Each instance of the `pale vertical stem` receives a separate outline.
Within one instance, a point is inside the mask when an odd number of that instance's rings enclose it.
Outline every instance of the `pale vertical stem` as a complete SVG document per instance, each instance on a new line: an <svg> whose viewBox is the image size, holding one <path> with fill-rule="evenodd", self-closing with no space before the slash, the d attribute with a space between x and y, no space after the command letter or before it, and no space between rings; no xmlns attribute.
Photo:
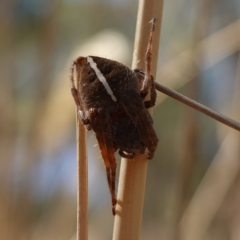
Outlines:
<svg viewBox="0 0 240 240"><path fill-rule="evenodd" d="M237 132L230 130L228 134L225 138L217 153L207 171L185 212L184 213L180 223L180 239L187 240L200 240L205 239L207 232L219 210L220 210L225 199L229 198L230 189L232 189L240 172L240 163L239 159L240 153L240 136ZM236 119L240 121L239 103L240 99L239 95L240 79L240 57L238 63L237 76L234 90L232 108L232 115L235 115ZM239 222L238 224L238 230L239 228Z"/></svg>
<svg viewBox="0 0 240 240"><path fill-rule="evenodd" d="M198 162L198 148L197 150L199 136L200 134L198 116L196 112L189 108L184 108L184 115L182 127L182 135L187 137L182 141L181 146L181 150L179 159L180 164L179 179L177 188L179 192L178 198L178 209L177 213L176 224L178 224L187 205L190 199L189 198L191 187L191 183L193 178L196 173L196 166ZM194 99L199 100L199 91L201 88L201 81L199 65L201 65L203 52L197 48L198 43L203 39L208 29L212 10L215 0L202 0L199 5L196 15L193 33L192 54L192 63L188 67L189 71L194 72L195 77L187 87L187 92L190 98Z"/></svg>
<svg viewBox="0 0 240 240"><path fill-rule="evenodd" d="M87 240L88 238L88 167L87 163L86 144L86 135L85 128L82 123L77 114L77 168L78 180L77 201L77 240ZM79 74L78 67L76 67L77 73L77 81L79 84ZM79 89L79 86L77 86L77 89Z"/></svg>
<svg viewBox="0 0 240 240"><path fill-rule="evenodd" d="M115 240L121 240L125 239L130 240L136 240L140 238L144 197L147 166L148 161L146 155L138 155L132 160L122 158L120 171L118 191L116 213L114 225L113 238ZM152 66L152 74L155 78L156 73L159 43L163 4L163 0L140 0L139 5L137 22L134 51L132 67L135 68L145 69L145 55L149 38L151 25L150 21L154 16L157 18L153 45Z"/></svg>

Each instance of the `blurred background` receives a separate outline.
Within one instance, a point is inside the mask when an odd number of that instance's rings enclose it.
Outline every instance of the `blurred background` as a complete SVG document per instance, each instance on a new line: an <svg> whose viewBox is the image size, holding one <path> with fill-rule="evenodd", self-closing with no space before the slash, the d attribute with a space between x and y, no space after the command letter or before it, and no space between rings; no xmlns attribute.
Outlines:
<svg viewBox="0 0 240 240"><path fill-rule="evenodd" d="M75 107L70 92L68 75L71 61L78 56L95 55L110 58L131 66L132 53L138 4L138 0L51 0L9 0L0 2L0 139L0 239L9 240L75 240L76 222L76 166ZM160 140L158 149L154 159L149 162L141 239L224 240L240 240L240 146L239 133L159 93L154 113L154 125ZM157 81L178 91L228 116L240 121L240 0L177 0L165 1L161 35ZM111 239L114 218L111 213L111 203L104 168L94 135L91 131L88 135L89 189L89 240L102 240Z"/></svg>

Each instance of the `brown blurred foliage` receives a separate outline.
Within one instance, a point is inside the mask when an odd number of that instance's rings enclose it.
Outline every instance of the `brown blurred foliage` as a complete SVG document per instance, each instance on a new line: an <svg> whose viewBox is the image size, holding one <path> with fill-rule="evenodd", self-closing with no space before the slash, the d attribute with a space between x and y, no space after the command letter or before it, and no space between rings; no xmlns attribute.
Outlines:
<svg viewBox="0 0 240 240"><path fill-rule="evenodd" d="M0 2L0 110L0 239L9 240L31 240L74 239L76 228L76 198L74 181L76 180L75 165L75 114L68 83L68 67L71 60L79 54L88 54L81 49L99 48L100 39L106 46L106 54L110 59L119 48L125 57L118 57L126 64L130 64L131 48L134 36L137 6L137 1L45 1L10 0ZM240 239L239 198L239 134L200 114L186 108L180 104L159 94L158 103L154 111L154 120L160 143L155 159L149 163L143 221L142 239L152 239L213 240ZM239 121L240 83L239 59L240 40L239 1L210 0L198 1L182 0L180 1L165 1L158 73L157 80ZM113 220L110 210L109 195L98 149L93 147L95 138L88 134L90 202L89 217L89 239L111 239ZM114 47L108 50L110 43L95 34L107 28L114 29L111 40ZM105 30L101 36L108 34Z"/></svg>

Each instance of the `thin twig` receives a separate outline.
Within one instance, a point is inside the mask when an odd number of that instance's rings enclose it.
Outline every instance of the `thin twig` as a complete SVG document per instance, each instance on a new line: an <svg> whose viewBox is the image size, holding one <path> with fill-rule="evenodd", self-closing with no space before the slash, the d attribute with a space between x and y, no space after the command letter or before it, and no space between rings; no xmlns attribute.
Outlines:
<svg viewBox="0 0 240 240"><path fill-rule="evenodd" d="M238 131L240 131L240 123L222 114L218 113L207 107L183 95L167 87L155 82L156 89L161 92L173 98L198 111L203 113L208 116L232 128Z"/></svg>
<svg viewBox="0 0 240 240"><path fill-rule="evenodd" d="M88 238L88 166L87 162L86 143L86 130L78 116L78 109L77 112L77 161L78 169L77 167L78 180L77 203L77 240L87 240ZM77 79L77 88L79 91L79 72L80 72L77 65L76 67Z"/></svg>

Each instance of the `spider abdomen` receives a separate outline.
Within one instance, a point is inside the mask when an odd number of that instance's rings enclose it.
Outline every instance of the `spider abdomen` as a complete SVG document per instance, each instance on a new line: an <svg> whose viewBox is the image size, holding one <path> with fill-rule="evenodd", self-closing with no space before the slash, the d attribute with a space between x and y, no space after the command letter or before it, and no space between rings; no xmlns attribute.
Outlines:
<svg viewBox="0 0 240 240"><path fill-rule="evenodd" d="M137 128L134 125L130 118L124 111L120 111L120 112L113 114L110 119L111 119L111 126L113 138L116 146L116 148L128 153L134 153L137 151L143 151L144 147L144 145L140 138Z"/></svg>

